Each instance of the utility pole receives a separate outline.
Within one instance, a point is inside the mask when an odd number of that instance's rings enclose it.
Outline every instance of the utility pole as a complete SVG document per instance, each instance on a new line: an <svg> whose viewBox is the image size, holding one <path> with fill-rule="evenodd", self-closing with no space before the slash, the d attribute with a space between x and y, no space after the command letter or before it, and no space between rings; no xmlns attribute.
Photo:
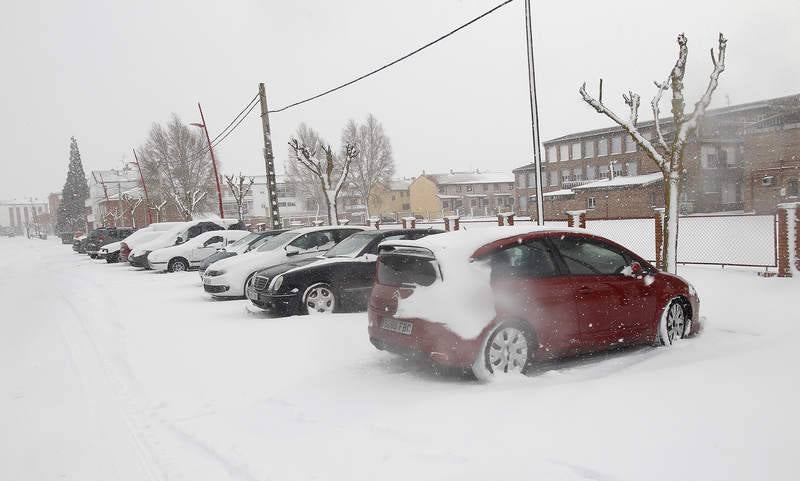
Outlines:
<svg viewBox="0 0 800 481"><path fill-rule="evenodd" d="M145 209L147 217L147 221L148 225L152 223L152 214L150 208L150 203L146 186L137 154L136 153L135 149L132 149L140 177L141 182L145 200Z"/></svg>
<svg viewBox="0 0 800 481"><path fill-rule="evenodd" d="M537 225L544 225L542 168L540 142L539 130L538 107L537 103L535 73L533 51L533 41L531 11L530 0L525 0L525 13L528 74L531 117L532 136L534 153L534 166L536 173L535 179L536 187L537 219Z"/></svg>
<svg viewBox="0 0 800 481"><path fill-rule="evenodd" d="M201 106L198 101L198 106L201 117L201 123L191 123L191 125L203 128L207 139L209 151L210 153L215 179L216 188L218 196L218 203L220 219L224 219L224 214L222 197L220 183L220 178L217 169L217 165L211 140L209 135Z"/></svg>
<svg viewBox="0 0 800 481"><path fill-rule="evenodd" d="M277 195L275 165L271 137L265 88L265 83L259 83L259 94L264 141L264 155L266 171L267 207L267 215L271 229L277 229L281 227Z"/></svg>

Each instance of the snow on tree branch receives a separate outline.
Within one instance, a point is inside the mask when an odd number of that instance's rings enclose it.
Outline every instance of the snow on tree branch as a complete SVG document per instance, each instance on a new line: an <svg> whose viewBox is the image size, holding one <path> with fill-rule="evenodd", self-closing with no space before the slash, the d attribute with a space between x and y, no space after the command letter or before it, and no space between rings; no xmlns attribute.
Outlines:
<svg viewBox="0 0 800 481"><path fill-rule="evenodd" d="M594 108L599 114L604 114L620 126L631 135L638 145L646 151L656 163L662 172L666 173L668 168L668 163L661 153L657 151L650 141L645 138L638 130L633 121L637 119L637 114L633 108L638 109L639 103L639 95L631 93L630 97L625 95L626 103L630 100L631 112L631 116L630 120L624 120L617 115L603 104L591 96L586 90L586 83L584 82L579 91L584 101Z"/></svg>
<svg viewBox="0 0 800 481"><path fill-rule="evenodd" d="M685 141L685 136L696 127L698 119L704 115L711 101L712 95L719 83L719 77L725 69L725 61L727 40L722 33L719 33L719 41L718 54L715 58L713 47L710 52L712 61L714 68L710 75L709 82L705 91L698 102L695 103L695 107L692 113L688 116L687 120L682 126L681 133Z"/></svg>
<svg viewBox="0 0 800 481"><path fill-rule="evenodd" d="M654 82L655 86L657 87L657 91L651 102L652 111L654 116L654 128L656 135L656 139L660 147L666 151L669 149L663 135L660 123L660 104L663 92L669 89L669 78L662 83Z"/></svg>

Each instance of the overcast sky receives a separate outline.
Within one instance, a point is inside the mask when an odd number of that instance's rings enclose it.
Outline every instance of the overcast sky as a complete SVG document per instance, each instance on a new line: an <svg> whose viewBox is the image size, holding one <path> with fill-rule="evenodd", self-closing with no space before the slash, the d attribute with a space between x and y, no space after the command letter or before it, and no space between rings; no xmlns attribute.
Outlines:
<svg viewBox="0 0 800 481"><path fill-rule="evenodd" d="M66 176L70 135L77 137L85 170L121 167L144 140L153 121L165 122L173 111L187 123L199 121L196 102L202 102L212 137L256 94L258 82L266 82L270 107L276 108L327 89L397 57L498 4L501 0L338 0L120 1L4 1L0 46L2 62L0 199L25 198L60 191ZM676 55L675 36L682 31L688 35L690 51L687 80L690 101L703 90L711 68L708 49L715 46L719 30L728 36L728 66L713 104L718 106L800 93L800 7L795 0L725 1L671 0L667 2L624 0L610 2L534 0L535 49L542 139L610 124L580 101L577 90L585 79L595 92L597 79L604 78L604 97L622 112L621 92L633 89L642 95L645 120L655 79L665 79ZM375 114L392 140L398 176L414 176L422 172L474 169L509 171L532 160L522 0L517 0L478 23L395 67L320 100L271 116L275 153L281 171L287 157L286 141L301 121L310 124L336 147L345 121ZM263 174L262 140L257 109L217 150L225 173Z"/></svg>

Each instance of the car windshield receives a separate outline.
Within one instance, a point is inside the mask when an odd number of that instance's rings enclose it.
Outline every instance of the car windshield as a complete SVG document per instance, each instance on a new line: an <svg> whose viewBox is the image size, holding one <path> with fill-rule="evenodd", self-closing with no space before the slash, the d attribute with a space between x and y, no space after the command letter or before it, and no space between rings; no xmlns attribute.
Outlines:
<svg viewBox="0 0 800 481"><path fill-rule="evenodd" d="M270 238L256 249L259 252L263 252L273 250L280 247L286 243L290 241L299 235L296 231L288 231L271 238Z"/></svg>
<svg viewBox="0 0 800 481"><path fill-rule="evenodd" d="M326 252L325 257L345 257L354 258L375 238L376 234L370 233L357 233L346 238Z"/></svg>
<svg viewBox="0 0 800 481"><path fill-rule="evenodd" d="M261 234L255 233L251 233L247 235L236 241L227 247L227 250L234 250L240 246L246 246Z"/></svg>

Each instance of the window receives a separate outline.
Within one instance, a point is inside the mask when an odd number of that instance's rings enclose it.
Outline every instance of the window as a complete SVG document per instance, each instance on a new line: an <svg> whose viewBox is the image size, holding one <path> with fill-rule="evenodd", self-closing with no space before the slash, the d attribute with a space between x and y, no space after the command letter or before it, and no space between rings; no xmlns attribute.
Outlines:
<svg viewBox="0 0 800 481"><path fill-rule="evenodd" d="M797 197L800 193L800 186L797 179L790 179L787 184L786 191L786 195L792 197Z"/></svg>
<svg viewBox="0 0 800 481"><path fill-rule="evenodd" d="M558 186L558 174L556 170L550 170L549 172L548 170L549 180L549 185L552 186Z"/></svg>
<svg viewBox="0 0 800 481"><path fill-rule="evenodd" d="M528 177L528 182L529 188L535 188L536 186L536 172L531 170L528 174L529 178Z"/></svg>
<svg viewBox="0 0 800 481"><path fill-rule="evenodd" d="M494 190L495 192L500 191L501 185L499 184L494 184Z"/></svg>
<svg viewBox="0 0 800 481"><path fill-rule="evenodd" d="M222 236L213 236L207 240L203 243L203 247L208 247L213 245L214 244L219 243L223 243L224 241Z"/></svg>
<svg viewBox="0 0 800 481"><path fill-rule="evenodd" d="M590 158L594 157L594 141L586 141L584 144L584 158Z"/></svg>
<svg viewBox="0 0 800 481"><path fill-rule="evenodd" d="M606 165L602 165L600 166L599 167L599 179L605 179L609 177L609 167Z"/></svg>
<svg viewBox="0 0 800 481"><path fill-rule="evenodd" d="M527 198L524 196L519 196L519 205L522 210L525 210L527 207ZM498 201L499 203L503 201L503 199L498 199Z"/></svg>
<svg viewBox="0 0 800 481"><path fill-rule="evenodd" d="M719 162L717 154L717 150L715 146L711 145L702 145L701 148L701 164L704 169L714 169L718 168Z"/></svg>
<svg viewBox="0 0 800 481"><path fill-rule="evenodd" d="M514 186L513 183L509 183L508 185L508 189L509 191L513 191Z"/></svg>
<svg viewBox="0 0 800 481"><path fill-rule="evenodd" d="M626 134L625 139L625 152L629 153L634 152L636 152L636 144L632 136Z"/></svg>
<svg viewBox="0 0 800 481"><path fill-rule="evenodd" d="M438 188L439 194L445 194L445 188L444 186L441 186Z"/></svg>
<svg viewBox="0 0 800 481"><path fill-rule="evenodd" d="M573 180L578 181L582 181L583 179L583 169L580 167L576 167L578 168L573 169Z"/></svg>
<svg viewBox="0 0 800 481"><path fill-rule="evenodd" d="M721 202L724 204L733 204L737 203L741 201L741 192L740 185L735 182L725 182L721 184Z"/></svg>
<svg viewBox="0 0 800 481"><path fill-rule="evenodd" d="M624 255L609 246L594 240L577 237L566 236L550 238L560 254L571 274L576 275L611 275L621 273L628 263Z"/></svg>
<svg viewBox="0 0 800 481"><path fill-rule="evenodd" d="M546 157L548 162L556 162L557 160L557 153L556 146L548 146L546 150Z"/></svg>
<svg viewBox="0 0 800 481"><path fill-rule="evenodd" d="M461 192L462 190L462 186L460 185L456 185L456 190L457 192Z"/></svg>
<svg viewBox="0 0 800 481"><path fill-rule="evenodd" d="M478 199L473 198L472 200L471 198L471 207L478 207Z"/></svg>
<svg viewBox="0 0 800 481"><path fill-rule="evenodd" d="M740 165L737 156L737 147L733 146L724 147L720 154L725 154L724 159L721 156L721 160L724 160L728 167L734 167Z"/></svg>
<svg viewBox="0 0 800 481"><path fill-rule="evenodd" d="M589 180L595 180L597 177L597 166L592 165L588 165L586 169L586 179Z"/></svg>
<svg viewBox="0 0 800 481"><path fill-rule="evenodd" d="M657 204L657 193L653 191L654 192L650 192L649 199L650 197L650 205L651 207L655 207Z"/></svg>
<svg viewBox="0 0 800 481"><path fill-rule="evenodd" d="M598 140L598 156L607 156L608 154L608 139L602 138Z"/></svg>
<svg viewBox="0 0 800 481"><path fill-rule="evenodd" d="M325 250L331 247L335 244L331 231L318 231L306 234L299 237L289 244L291 246L300 249L301 251L314 250Z"/></svg>
<svg viewBox="0 0 800 481"><path fill-rule="evenodd" d="M569 160L569 145L567 144L561 144L559 148L559 155L560 153L559 159L560 161L564 161Z"/></svg>
<svg viewBox="0 0 800 481"><path fill-rule="evenodd" d="M595 209L596 207L596 201L595 197L588 197L587 200L587 209Z"/></svg>
<svg viewBox="0 0 800 481"><path fill-rule="evenodd" d="M472 192L473 190L473 186L468 184L467 186L466 184L466 191L468 192Z"/></svg>
<svg viewBox="0 0 800 481"><path fill-rule="evenodd" d="M618 176L622 176L623 168L622 164L618 162L613 162L613 172L615 177Z"/></svg>
<svg viewBox="0 0 800 481"><path fill-rule="evenodd" d="M493 279L523 278L536 277L547 277L556 275L558 271L552 258L551 252L543 242L537 240L514 246L492 254L489 259L491 267L491 275Z"/></svg>
<svg viewBox="0 0 800 481"><path fill-rule="evenodd" d="M720 186L718 178L704 178L703 181L703 189L704 193L720 193Z"/></svg>
<svg viewBox="0 0 800 481"><path fill-rule="evenodd" d="M626 163L627 176L634 176L638 175L638 165L636 161L630 161Z"/></svg>
<svg viewBox="0 0 800 481"><path fill-rule="evenodd" d="M487 184L483 184L483 191L485 192L489 191L489 185ZM523 175L524 177L524 174Z"/></svg>
<svg viewBox="0 0 800 481"><path fill-rule="evenodd" d="M561 174L561 181L562 183L570 180L570 170L568 169L562 169Z"/></svg>
<svg viewBox="0 0 800 481"><path fill-rule="evenodd" d="M525 174L517 174L517 186L520 188L525 188L526 186L525 184L526 178Z"/></svg>
<svg viewBox="0 0 800 481"><path fill-rule="evenodd" d="M574 159L580 159L581 157L581 144L582 143L578 142L577 143L573 143L571 147L571 158Z"/></svg>
<svg viewBox="0 0 800 481"><path fill-rule="evenodd" d="M611 154L620 154L622 151L622 138L619 136L615 136L611 138Z"/></svg>

